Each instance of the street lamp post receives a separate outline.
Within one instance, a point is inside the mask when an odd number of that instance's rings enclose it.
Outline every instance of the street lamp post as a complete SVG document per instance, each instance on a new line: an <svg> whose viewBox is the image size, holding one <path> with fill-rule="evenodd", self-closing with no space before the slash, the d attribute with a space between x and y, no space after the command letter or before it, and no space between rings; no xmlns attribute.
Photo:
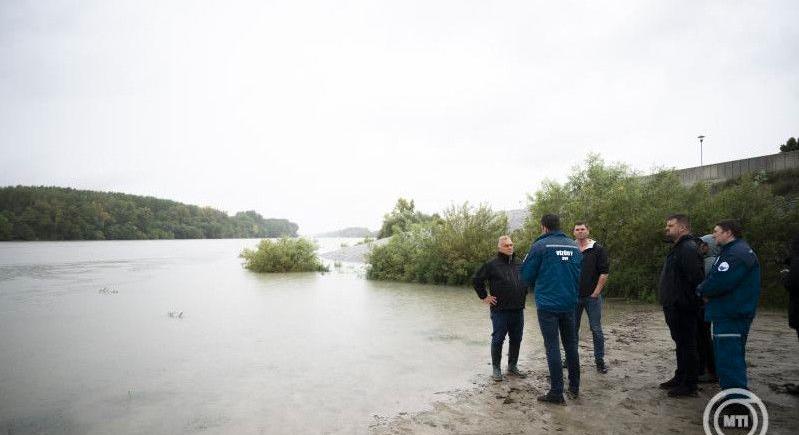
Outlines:
<svg viewBox="0 0 799 435"><path fill-rule="evenodd" d="M700 166L703 166L703 139L706 137L703 135L699 135L698 138L700 141Z"/></svg>

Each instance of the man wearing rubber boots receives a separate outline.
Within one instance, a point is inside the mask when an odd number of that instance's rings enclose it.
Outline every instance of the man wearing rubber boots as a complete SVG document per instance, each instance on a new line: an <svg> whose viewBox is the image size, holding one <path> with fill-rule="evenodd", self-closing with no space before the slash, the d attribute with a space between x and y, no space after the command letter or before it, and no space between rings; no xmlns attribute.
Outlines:
<svg viewBox="0 0 799 435"><path fill-rule="evenodd" d="M491 319L493 328L491 346L492 365L493 369L492 376L495 381L502 381L501 364L502 349L506 334L509 336L508 369L508 375L523 378L527 377L518 369L517 365L524 324L524 317L523 313L527 291L527 287L520 278L520 263L514 255L513 242L509 236L504 235L499 238L497 256L483 265L476 273L473 278L474 288L481 300L490 306ZM486 282L491 293L486 292Z"/></svg>
<svg viewBox="0 0 799 435"><path fill-rule="evenodd" d="M722 390L733 388L747 388L745 349L747 338L751 323L755 315L760 293L761 274L758 258L751 248L741 237L742 229L736 220L722 220L714 226L713 237L721 247L721 251L708 276L697 288L697 294L706 299L705 316L707 321L711 322L717 375Z"/></svg>

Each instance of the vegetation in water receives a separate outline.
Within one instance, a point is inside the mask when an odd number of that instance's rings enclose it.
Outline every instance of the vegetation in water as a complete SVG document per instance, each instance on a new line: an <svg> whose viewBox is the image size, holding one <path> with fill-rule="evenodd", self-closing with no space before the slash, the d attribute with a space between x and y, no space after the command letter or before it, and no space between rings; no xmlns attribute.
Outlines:
<svg viewBox="0 0 799 435"><path fill-rule="evenodd" d="M244 249L239 256L245 260L244 267L254 272L265 273L288 272L301 272L330 271L321 261L316 254L316 245L311 241L300 238L291 239L287 238L283 238L276 240L263 239L256 249Z"/></svg>

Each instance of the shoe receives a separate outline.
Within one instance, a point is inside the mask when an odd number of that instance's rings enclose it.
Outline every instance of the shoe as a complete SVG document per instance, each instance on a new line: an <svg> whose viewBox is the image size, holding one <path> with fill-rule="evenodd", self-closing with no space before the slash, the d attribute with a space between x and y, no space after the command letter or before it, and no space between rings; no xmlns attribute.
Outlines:
<svg viewBox="0 0 799 435"><path fill-rule="evenodd" d="M569 399L574 400L578 399L579 397L579 392L577 391L567 390L566 395Z"/></svg>
<svg viewBox="0 0 799 435"><path fill-rule="evenodd" d="M548 393L546 394L538 397L537 399L539 402L543 402L557 404L565 405L566 403L562 395L558 396L557 396L553 394Z"/></svg>
<svg viewBox="0 0 799 435"><path fill-rule="evenodd" d="M673 377L673 378L667 381L660 384L659 386L662 390L663 389L669 390L679 385L680 384L679 380L675 377Z"/></svg>
<svg viewBox="0 0 799 435"><path fill-rule="evenodd" d="M504 380L500 369L498 366L494 366L493 369L492 375L492 379L496 382L500 382Z"/></svg>
<svg viewBox="0 0 799 435"><path fill-rule="evenodd" d="M603 360L600 360L596 362L596 368L599 373L604 374L608 373L608 368L604 362Z"/></svg>
<svg viewBox="0 0 799 435"><path fill-rule="evenodd" d="M523 373L514 365L508 367L507 372L508 375L514 376L518 378L523 379L527 377L527 375Z"/></svg>
<svg viewBox="0 0 799 435"><path fill-rule="evenodd" d="M671 389L667 393L669 397L697 397L698 395L696 386L690 387L686 385L679 385Z"/></svg>
<svg viewBox="0 0 799 435"><path fill-rule="evenodd" d="M716 375L709 373L704 373L698 377L698 383L714 383L718 382L718 378Z"/></svg>

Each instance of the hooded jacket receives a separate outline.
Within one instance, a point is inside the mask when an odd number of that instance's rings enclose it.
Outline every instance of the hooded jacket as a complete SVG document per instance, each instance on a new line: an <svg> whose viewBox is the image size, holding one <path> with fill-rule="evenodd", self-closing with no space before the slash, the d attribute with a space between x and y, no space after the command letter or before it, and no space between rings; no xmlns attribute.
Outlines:
<svg viewBox="0 0 799 435"><path fill-rule="evenodd" d="M703 260L699 253L695 237L687 233L677 240L667 256L660 276L659 295L659 302L664 308L689 309L698 309L702 302L695 293L696 286L701 283L704 277Z"/></svg>
<svg viewBox="0 0 799 435"><path fill-rule="evenodd" d="M697 293L709 299L705 307L705 318L709 321L724 319L753 319L759 301L761 276L759 262L754 252L744 240L736 239L722 246L721 252L713 266L709 275L697 288Z"/></svg>
<svg viewBox="0 0 799 435"><path fill-rule="evenodd" d="M475 274L473 278L474 289L481 300L488 296L486 289L486 281L492 295L496 297L497 303L491 306L491 311L504 310L513 310L525 308L525 302L527 291L527 285L520 279L520 263L514 255L509 256L503 253L499 252L495 258L482 265Z"/></svg>
<svg viewBox="0 0 799 435"><path fill-rule="evenodd" d="M720 253L721 248L716 241L714 237L710 234L702 236L700 239L708 246L708 251L704 255L704 266L705 276L708 276L712 267Z"/></svg>
<svg viewBox="0 0 799 435"><path fill-rule="evenodd" d="M562 231L553 231L544 234L537 238L533 244L522 265L522 278L534 288L536 305L539 310L557 312L567 312L575 309L577 303L578 289L582 260L582 255L575 241L569 238Z"/></svg>

